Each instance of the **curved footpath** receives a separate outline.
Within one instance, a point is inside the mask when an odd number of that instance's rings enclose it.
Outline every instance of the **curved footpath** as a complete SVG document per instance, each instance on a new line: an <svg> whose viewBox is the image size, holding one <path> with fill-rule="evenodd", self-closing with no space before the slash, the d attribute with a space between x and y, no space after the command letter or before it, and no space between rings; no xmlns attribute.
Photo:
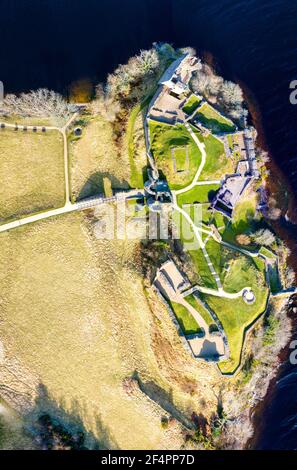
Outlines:
<svg viewBox="0 0 297 470"><path fill-rule="evenodd" d="M217 290L213 289L205 288L201 286L195 286L198 291L221 297L232 299L238 298L242 295L244 290L250 291L251 287L246 287L236 293L229 293L224 290L220 278L215 269L205 246L206 245L202 239L201 232L206 233L213 237L213 233L195 225L190 215L177 204L177 195L184 193L189 191L197 185L215 183L213 182L206 182L198 181L206 162L207 155L205 149L205 144L199 141L198 137L196 136L191 127L186 121L185 126L199 150L201 154L201 161L196 173L191 183L187 186L179 190L172 190L173 200L173 208L183 215L192 228L195 236L202 251L208 266L217 286ZM249 252L245 253L246 250L238 249L243 253L254 257L254 254L250 254ZM230 247L228 248L237 249L225 242L220 242L224 245ZM214 182L218 183L218 180Z"/></svg>
<svg viewBox="0 0 297 470"><path fill-rule="evenodd" d="M63 144L64 150L63 154L64 160L64 169L65 191L65 203L63 207L46 211L39 213L23 217L7 223L0 225L0 232L4 232L11 229L41 220L70 212L81 209L80 205L71 203L70 198L69 168L67 135L67 129L78 116L79 112L75 112L68 120L62 128L54 126L41 126L10 124L11 123L0 122L7 128L25 130L23 129L42 131L43 129L50 130L55 130L61 133L63 137Z"/></svg>

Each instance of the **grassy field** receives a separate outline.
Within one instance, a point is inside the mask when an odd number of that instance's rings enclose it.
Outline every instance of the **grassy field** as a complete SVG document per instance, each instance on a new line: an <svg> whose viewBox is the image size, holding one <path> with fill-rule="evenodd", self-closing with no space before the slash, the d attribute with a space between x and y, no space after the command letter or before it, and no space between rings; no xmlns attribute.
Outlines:
<svg viewBox="0 0 297 470"><path fill-rule="evenodd" d="M202 209L202 218L203 222L209 225L209 224L213 224L218 228L220 228L220 231L225 230L226 223L225 219L226 219L223 215L217 211L211 210L209 210L210 206L210 204L203 204Z"/></svg>
<svg viewBox="0 0 297 470"><path fill-rule="evenodd" d="M234 299L225 299L208 295L203 295L204 299L215 312L218 316L224 327L230 346L231 355L229 360L219 364L220 369L227 374L233 371L239 363L242 346L244 329L250 325L265 309L268 293L268 289L265 283L264 265L257 266L250 257L240 255L229 261L230 265L229 271L222 276L223 288L228 292L237 292L245 287L251 287L256 297L255 304L247 305L242 298Z"/></svg>
<svg viewBox="0 0 297 470"><path fill-rule="evenodd" d="M227 248L210 238L206 244L206 248L213 265L221 280L224 290L231 293L237 292L246 287L251 287L255 294L256 298L255 304L247 305L241 297L237 299L229 299L203 294L202 297L208 304L212 310L216 313L224 328L230 345L231 356L229 360L224 362L220 363L220 369L225 373L230 373L234 371L239 364L243 341L244 329L247 327L264 311L268 294L268 289L265 283L265 266L262 260L256 260ZM194 269L198 277L198 283L206 287L217 289L217 286L213 276L210 271L202 251L199 247L191 249L191 247L187 249L192 260ZM188 243L194 241L194 236L192 233L192 238L181 233L181 238L186 248ZM191 305L196 304L196 299L190 299ZM188 224L185 220L183 222L184 226Z"/></svg>
<svg viewBox="0 0 297 470"><path fill-rule="evenodd" d="M65 203L63 145L63 137L58 131L51 131L41 134L3 129L0 132L0 175L1 179L0 204L0 220L4 221L11 218L15 218L40 211L61 206Z"/></svg>
<svg viewBox="0 0 297 470"><path fill-rule="evenodd" d="M193 294L188 295L190 296L185 297L185 300L195 308L199 313L205 321L209 326L213 324L214 322L210 314L207 309L203 306L203 304L199 302Z"/></svg>
<svg viewBox="0 0 297 470"><path fill-rule="evenodd" d="M267 258L272 260L276 260L277 259L277 255L271 250L266 247L262 246L260 247L259 253Z"/></svg>
<svg viewBox="0 0 297 470"><path fill-rule="evenodd" d="M187 308L180 304L179 303L171 302L171 306L174 312L180 326L184 334L187 335L198 333L201 330L195 319L187 309Z"/></svg>
<svg viewBox="0 0 297 470"><path fill-rule="evenodd" d="M233 173L235 168L234 169L234 164L231 158L227 158L225 152L223 143L218 139L212 135L206 136L208 137L203 137L196 128L192 127L193 130L202 143L204 141L207 158L199 179L202 180L220 180L228 174Z"/></svg>
<svg viewBox="0 0 297 470"><path fill-rule="evenodd" d="M236 237L238 234L247 233L253 229L254 221L257 205L257 195L253 193L254 194L246 194L235 207L233 213L232 222L228 223L225 230L223 234L223 239L234 244L237 244ZM250 248L252 249L254 245L244 247L248 249Z"/></svg>
<svg viewBox="0 0 297 470"><path fill-rule="evenodd" d="M190 96L190 97L185 104L183 108L183 111L190 116L195 110L199 105L199 103L202 101L194 94Z"/></svg>
<svg viewBox="0 0 297 470"><path fill-rule="evenodd" d="M138 243L130 241L98 240L94 237L96 217L88 222L81 212L30 225L0 235L1 242L0 265L1 291L0 295L1 309L0 336L5 352L5 360L0 369L1 390L7 400L23 412L26 426L40 413L48 412L65 423L83 426L90 443L93 435L101 448L146 449L180 448L184 442L183 431L177 421L166 431L161 426L162 416L172 415L179 417L181 412L190 417L192 412L201 412L207 417L216 410L216 399L207 392L211 389L218 393L218 377L211 365L193 361L183 348L167 310L152 296L153 313L144 294ZM141 379L145 393L136 388L130 395L125 388L123 382L136 371Z"/></svg>
<svg viewBox="0 0 297 470"><path fill-rule="evenodd" d="M147 162L145 140L144 131L143 114L148 105L150 98L149 98L142 103L134 107L131 112L128 120L127 131L128 147L130 167L130 186L134 188L143 188L144 184L144 180Z"/></svg>
<svg viewBox="0 0 297 470"><path fill-rule="evenodd" d="M217 111L210 105L208 103L204 103L199 109L195 115L195 119L197 118L205 127L209 128L212 132L216 133L225 132L231 132L235 130L235 126L232 122Z"/></svg>
<svg viewBox="0 0 297 470"><path fill-rule="evenodd" d="M73 133L69 134L69 144L70 170L72 189L72 195L74 199L79 199L95 195L103 192L103 179L105 176L110 178L113 189L129 188L130 172L130 167L128 151L124 144L117 146L114 139L112 125L101 116L97 115L96 117L87 117L81 138L74 138Z"/></svg>
<svg viewBox="0 0 297 470"><path fill-rule="evenodd" d="M190 190L177 196L177 201L180 206L184 205L182 204L201 203L210 202L212 199L215 192L219 189L220 185L214 184L207 184L205 185L196 185Z"/></svg>
<svg viewBox="0 0 297 470"><path fill-rule="evenodd" d="M169 184L172 189L179 189L188 185L192 181L201 161L201 154L197 146L189 133L184 126L179 124L175 126L171 126L166 124L150 121L149 124L151 143L151 148L153 155L156 160L158 168L163 172L167 179ZM172 155L172 149L176 149L188 146L189 166L188 171L180 172L175 171Z"/></svg>
<svg viewBox="0 0 297 470"><path fill-rule="evenodd" d="M268 290L263 283L260 284L257 277L251 277L249 284L252 287L256 297L255 303L251 305L247 305L242 298L236 299L228 299L207 295L203 295L204 299L208 304L217 314L223 326L229 342L230 350L230 359L219 363L220 370L224 373L233 373L239 364L240 360L243 343L244 333L245 328L252 324L255 319L264 312L266 305Z"/></svg>
<svg viewBox="0 0 297 470"><path fill-rule="evenodd" d="M181 215L176 211L173 216L174 223L177 225L180 224L180 238L183 243L185 251L187 251L192 261L194 269L196 273L197 279L200 285L211 288L217 288L217 286L214 278L205 259L204 255L201 249L193 232L192 228L184 216Z"/></svg>
<svg viewBox="0 0 297 470"><path fill-rule="evenodd" d="M215 269L221 280L224 278L226 270L229 260L234 258L236 255L236 253L228 249L216 241L211 237L206 244L206 248L212 263Z"/></svg>

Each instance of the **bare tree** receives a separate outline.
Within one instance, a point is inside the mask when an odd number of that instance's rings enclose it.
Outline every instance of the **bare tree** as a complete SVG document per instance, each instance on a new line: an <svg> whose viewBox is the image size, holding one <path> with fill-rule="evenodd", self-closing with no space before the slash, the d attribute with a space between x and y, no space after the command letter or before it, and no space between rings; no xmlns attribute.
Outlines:
<svg viewBox="0 0 297 470"><path fill-rule="evenodd" d="M257 231L252 235L252 240L258 244L266 246L271 246L275 241L275 237L273 233L268 229L261 229Z"/></svg>
<svg viewBox="0 0 297 470"><path fill-rule="evenodd" d="M179 49L178 48L178 52L182 54L189 54L191 56L196 56L196 50L192 47L184 47ZM200 63L200 58L199 61Z"/></svg>
<svg viewBox="0 0 297 470"><path fill-rule="evenodd" d="M271 197L268 202L268 206L265 213L266 217L272 220L276 220L280 218L281 214L281 209L277 208L276 205L276 201L275 199Z"/></svg>
<svg viewBox="0 0 297 470"><path fill-rule="evenodd" d="M125 98L133 96L133 91L135 97L135 88L138 92L142 85L144 89L147 84L154 76L160 65L159 55L156 49L153 48L149 50L141 50L139 55L137 55L129 59L128 63L124 65L120 65L113 73L108 75L107 82L107 92L110 97L119 98Z"/></svg>
<svg viewBox="0 0 297 470"><path fill-rule="evenodd" d="M200 94L205 95L207 95L208 88L210 80L210 76L209 73L207 73L202 69L196 72L191 81L191 86L193 91Z"/></svg>
<svg viewBox="0 0 297 470"><path fill-rule="evenodd" d="M146 50L141 50L139 55L135 58L139 68L141 75L143 75L147 73L152 73L158 68L159 64L159 57L157 51L153 48L154 49Z"/></svg>
<svg viewBox="0 0 297 470"><path fill-rule="evenodd" d="M22 93L18 96L11 94L6 95L2 105L1 110L3 113L29 117L68 118L75 107L73 104L69 104L61 95L51 90L45 89L39 89L26 93Z"/></svg>
<svg viewBox="0 0 297 470"><path fill-rule="evenodd" d="M263 164L269 163L270 161L270 157L267 151L265 151L261 149L258 153L258 160Z"/></svg>
<svg viewBox="0 0 297 470"><path fill-rule="evenodd" d="M245 117L245 110L240 106L235 106L237 107L233 108L230 109L228 115L229 113L230 117L236 120L239 120Z"/></svg>
<svg viewBox="0 0 297 470"><path fill-rule="evenodd" d="M287 267L287 268L285 272L286 286L289 287L290 287L295 284L296 278L295 272L294 271L291 267Z"/></svg>
<svg viewBox="0 0 297 470"><path fill-rule="evenodd" d="M234 107L241 106L243 101L243 94L241 89L240 86L230 81L225 81L222 86L221 89L221 99L225 106L232 106Z"/></svg>
<svg viewBox="0 0 297 470"><path fill-rule="evenodd" d="M223 82L223 78L217 75L210 75L209 80L207 87L207 91L210 96L217 97L220 92L222 86L224 81Z"/></svg>

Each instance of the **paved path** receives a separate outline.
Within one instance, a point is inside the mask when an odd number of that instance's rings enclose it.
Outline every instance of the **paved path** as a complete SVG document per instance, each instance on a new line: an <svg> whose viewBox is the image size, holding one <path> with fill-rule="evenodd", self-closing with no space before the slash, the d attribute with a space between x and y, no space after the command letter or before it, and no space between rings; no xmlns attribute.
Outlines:
<svg viewBox="0 0 297 470"><path fill-rule="evenodd" d="M211 235L214 239L214 234L212 231L208 231L195 225L189 214L177 204L177 195L187 192L197 185L214 184L220 184L220 180L198 181L205 164L207 156L204 143L201 143L193 131L188 122L184 122L185 126L199 149L201 153L201 161L196 173L191 183L183 189L172 191L173 205L174 209L183 215L192 228L194 234L198 242L199 248L201 248L206 261L211 273L214 278L217 285L217 290L196 286L199 291L222 297L233 299L241 297L244 290L251 290L251 287L246 287L239 292L235 293L228 293L224 291L220 278L215 269L207 251L205 245ZM221 241L222 244L230 248L241 252L246 255L254 257L259 255L255 253L251 253L247 250L242 249L228 243ZM204 243L200 232L209 234Z"/></svg>
<svg viewBox="0 0 297 470"><path fill-rule="evenodd" d="M62 207L57 209L53 209L42 213L35 214L30 216L15 220L11 222L4 224L0 225L0 232L3 232L24 225L45 219L51 217L67 213L78 209L76 204L67 203Z"/></svg>
<svg viewBox="0 0 297 470"><path fill-rule="evenodd" d="M43 132L49 130L53 130L57 131L61 133L63 137L63 142L64 154L63 152L64 160L64 169L65 191L65 206L71 208L70 199L70 194L69 171L68 150L67 133L67 129L79 115L78 111L71 116L69 118L63 127L52 126L42 125L29 125L14 123L16 124L1 122L0 125L5 125L5 128L22 130L27 129L25 130L30 131Z"/></svg>
<svg viewBox="0 0 297 470"><path fill-rule="evenodd" d="M190 185L182 189L174 191L175 195L181 194L190 190L197 184L198 180L203 169L206 161L206 154L205 147L204 143L201 143L193 131L191 127L188 123L185 123L185 126L194 141L199 149L201 153L201 161L196 173Z"/></svg>
<svg viewBox="0 0 297 470"><path fill-rule="evenodd" d="M46 211L41 213L34 214L30 216L25 217L0 225L0 232L2 232L24 225L48 218L63 214L76 210L83 209L77 204L72 204L70 200L69 168L68 153L67 130L74 120L78 117L79 113L75 112L68 120L65 125L61 128L53 126L35 126L19 125L7 123L0 123L5 125L5 128L24 130L24 128L31 130L35 129L42 132L42 129L59 131L62 134L64 151L63 155L64 159L64 168L65 190L65 203L63 207ZM92 205L95 205L93 201Z"/></svg>
<svg viewBox="0 0 297 470"><path fill-rule="evenodd" d="M207 263L210 270L216 282L218 289L222 289L222 285L219 277L215 270L213 265L210 259L201 236L199 232L202 232L210 234L211 232L196 226L188 213L178 206L176 196L192 189L196 185L198 184L198 180L206 162L206 154L205 147L204 143L201 143L198 138L193 131L190 125L186 121L185 126L199 149L201 153L201 161L196 173L191 183L191 184L180 190L172 191L173 197L173 204L175 209L183 215L188 222L192 228L195 235L198 241L199 246L202 250Z"/></svg>
<svg viewBox="0 0 297 470"><path fill-rule="evenodd" d="M193 287L193 291L197 290L203 293L208 294L222 298L235 299L242 297L244 291L251 291L251 287L246 287L235 293L229 293L225 291L221 288L217 290L196 285Z"/></svg>
<svg viewBox="0 0 297 470"><path fill-rule="evenodd" d="M67 130L68 128L72 123L78 117L79 113L74 113L68 120L63 128L62 128L58 130L62 133L64 145L64 168L65 190L65 206L71 204L70 188L69 175L70 168L69 164L68 149Z"/></svg>
<svg viewBox="0 0 297 470"><path fill-rule="evenodd" d="M208 185L219 184L222 182L219 180L204 180L202 181L197 181L195 185L197 186L198 185Z"/></svg>
<svg viewBox="0 0 297 470"><path fill-rule="evenodd" d="M223 245L235 251L238 251L244 254L253 258L259 257L259 253L258 252L254 252L247 250L235 245L229 243L222 240L221 243Z"/></svg>

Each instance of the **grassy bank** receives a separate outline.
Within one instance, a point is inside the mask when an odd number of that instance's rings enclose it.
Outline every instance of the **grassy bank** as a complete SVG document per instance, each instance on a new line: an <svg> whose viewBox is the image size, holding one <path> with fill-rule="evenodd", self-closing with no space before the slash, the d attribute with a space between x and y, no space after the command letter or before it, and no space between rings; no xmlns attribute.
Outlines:
<svg viewBox="0 0 297 470"><path fill-rule="evenodd" d="M233 132L235 129L235 127L231 120L225 118L222 114L215 110L212 106L205 102L198 110L195 116L195 119L198 119L205 127L209 128L212 132L216 133L227 132Z"/></svg>
<svg viewBox="0 0 297 470"><path fill-rule="evenodd" d="M75 199L79 199L96 195L103 193L103 178L108 177L111 181L113 189L129 188L130 170L129 159L127 150L123 144L117 145L115 140L111 123L104 119L101 115L86 117L81 138L75 138L72 132L68 135L69 147L69 153L71 173L72 192Z"/></svg>

